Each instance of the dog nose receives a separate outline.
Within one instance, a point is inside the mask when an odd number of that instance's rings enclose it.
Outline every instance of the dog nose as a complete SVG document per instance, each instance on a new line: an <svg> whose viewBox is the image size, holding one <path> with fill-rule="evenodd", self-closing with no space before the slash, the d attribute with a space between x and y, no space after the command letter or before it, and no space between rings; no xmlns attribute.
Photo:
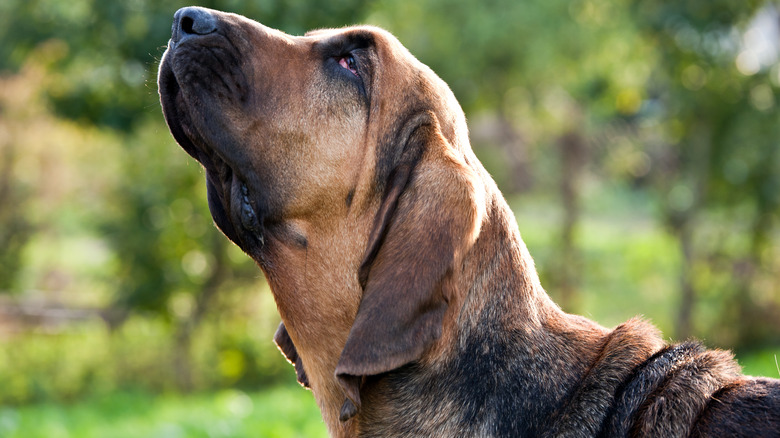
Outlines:
<svg viewBox="0 0 780 438"><path fill-rule="evenodd" d="M178 10L174 15L174 21L172 27L172 39L174 43L177 43L191 37L202 35L206 35L216 31L217 27L217 22L216 18L209 10L198 7L185 7Z"/></svg>

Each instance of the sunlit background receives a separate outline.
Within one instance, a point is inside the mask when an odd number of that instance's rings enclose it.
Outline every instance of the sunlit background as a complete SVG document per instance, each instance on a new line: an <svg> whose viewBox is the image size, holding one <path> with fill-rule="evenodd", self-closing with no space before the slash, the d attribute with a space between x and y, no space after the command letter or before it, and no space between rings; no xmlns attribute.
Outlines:
<svg viewBox="0 0 780 438"><path fill-rule="evenodd" d="M613 326L637 314L652 320L670 340L697 337L712 347L733 349L748 374L779 377L780 329L780 17L777 3L747 0L694 0L682 2L651 0L289 0L204 1L200 5L240 13L295 35L312 28L368 23L383 26L449 83L467 113L474 149L510 201L548 293L565 309ZM163 122L155 84L156 68L170 34L172 15L185 2L148 0L3 0L0 4L0 437L155 437L324 436L325 430L310 394L294 383L294 373L270 341L279 318L259 268L215 230L208 213L203 172L174 142Z"/></svg>

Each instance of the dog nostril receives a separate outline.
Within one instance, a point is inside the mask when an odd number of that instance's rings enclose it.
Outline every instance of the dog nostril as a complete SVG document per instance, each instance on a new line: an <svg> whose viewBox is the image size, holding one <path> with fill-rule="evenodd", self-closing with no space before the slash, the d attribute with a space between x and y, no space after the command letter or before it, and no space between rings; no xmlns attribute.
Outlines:
<svg viewBox="0 0 780 438"><path fill-rule="evenodd" d="M191 18L186 16L182 18L180 26L181 26L181 30L185 33L190 34L197 33L193 31L193 26L194 20Z"/></svg>

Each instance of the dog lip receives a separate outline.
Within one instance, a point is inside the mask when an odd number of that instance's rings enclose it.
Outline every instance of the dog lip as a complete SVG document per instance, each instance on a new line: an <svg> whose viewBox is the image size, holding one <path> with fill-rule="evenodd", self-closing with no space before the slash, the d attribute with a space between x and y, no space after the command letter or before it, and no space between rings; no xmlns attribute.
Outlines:
<svg viewBox="0 0 780 438"><path fill-rule="evenodd" d="M169 50L164 56L160 69L158 83L163 114L171 132L177 143L190 155L198 161L202 161L200 155L199 149L193 140L186 131L184 118L188 117L186 113L176 102L182 92L181 87L171 64L171 54Z"/></svg>
<svg viewBox="0 0 780 438"><path fill-rule="evenodd" d="M238 239L242 243L238 245L246 252L253 253L265 244L263 218L252 202L252 192L237 168L217 155L214 160L220 166L224 166L221 175L219 188L222 193L222 203Z"/></svg>
<svg viewBox="0 0 780 438"><path fill-rule="evenodd" d="M262 224L256 209L252 206L250 190L235 165L227 160L192 127L189 113L186 107L182 107L180 100L181 88L173 68L171 53L166 53L160 69L159 87L164 115L174 138L181 148L203 165L207 173L213 175L212 184L220 193L221 202L235 230L244 229L234 237L240 239L249 248L264 244ZM169 41L169 50L173 50L176 46Z"/></svg>
<svg viewBox="0 0 780 438"><path fill-rule="evenodd" d="M240 220L243 227L257 237L261 244L263 243L262 227L258 219L256 212L249 199L249 190L245 183L240 182Z"/></svg>

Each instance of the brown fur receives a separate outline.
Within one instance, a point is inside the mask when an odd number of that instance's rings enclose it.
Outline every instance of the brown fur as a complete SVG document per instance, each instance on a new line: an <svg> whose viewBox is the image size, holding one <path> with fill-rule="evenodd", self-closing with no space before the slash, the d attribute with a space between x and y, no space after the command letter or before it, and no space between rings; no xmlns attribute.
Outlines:
<svg viewBox="0 0 780 438"><path fill-rule="evenodd" d="M283 322L274 338L283 354L294 364L300 382L311 389L332 436L674 436L709 436L739 430L739 420L749 419L752 436L774 436L780 426L778 381L744 378L727 352L706 352L695 344L665 347L652 325L636 319L609 331L584 318L563 313L545 294L507 203L470 149L464 115L447 86L387 32L366 26L312 32L300 38L286 35L239 16L198 8L186 8L176 13L173 36L160 66L159 87L165 117L177 142L206 168L210 209L219 228L260 264L270 284Z"/></svg>

